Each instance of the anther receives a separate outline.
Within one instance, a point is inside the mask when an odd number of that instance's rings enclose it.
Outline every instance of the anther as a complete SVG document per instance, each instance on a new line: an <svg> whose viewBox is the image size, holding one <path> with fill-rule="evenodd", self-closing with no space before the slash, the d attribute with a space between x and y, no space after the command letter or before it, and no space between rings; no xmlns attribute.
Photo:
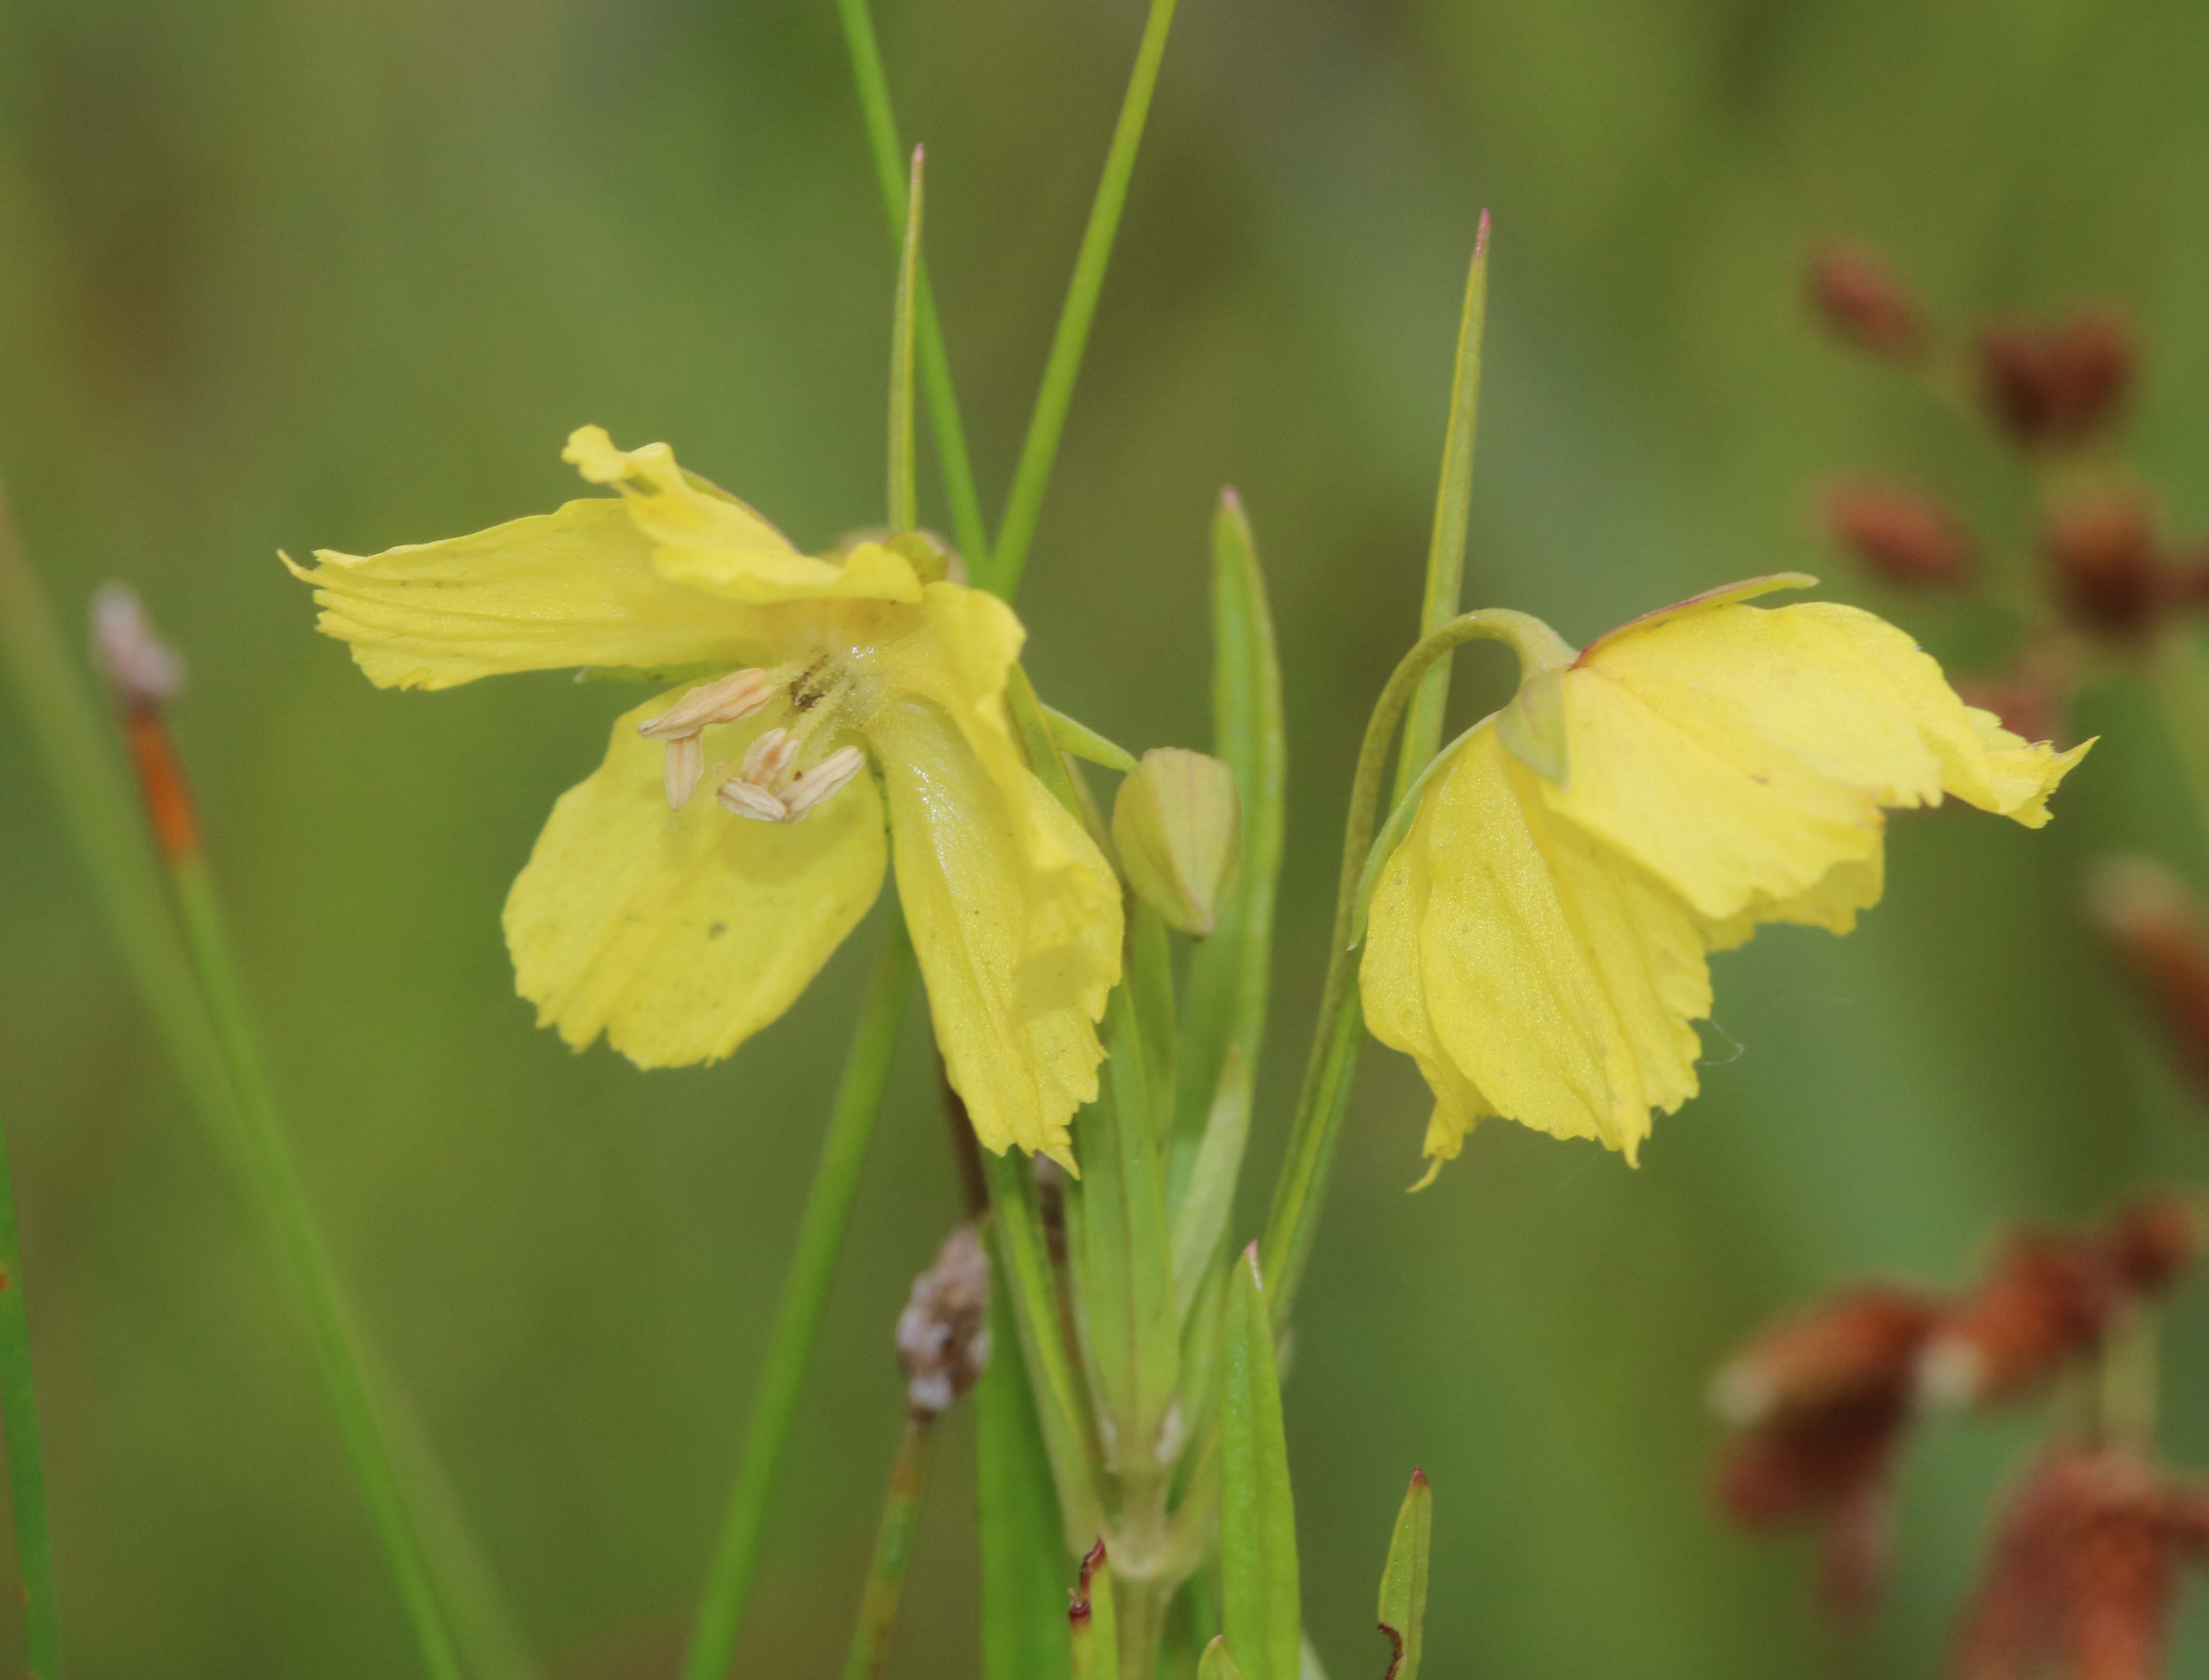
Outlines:
<svg viewBox="0 0 2209 1680"><path fill-rule="evenodd" d="M783 822L790 819L789 809L779 797L740 776L725 781L717 791L719 804L733 815L760 822Z"/></svg>
<svg viewBox="0 0 2209 1680"><path fill-rule="evenodd" d="M791 822L803 819L811 809L836 793L858 774L864 762L864 756L858 748L848 745L840 749L793 779L782 795Z"/></svg>
<svg viewBox="0 0 2209 1680"><path fill-rule="evenodd" d="M763 670L744 669L689 690L667 712L637 725L638 733L649 738L671 739L695 734L708 726L742 720L762 709L776 695L779 688Z"/></svg>
<svg viewBox="0 0 2209 1680"><path fill-rule="evenodd" d="M801 744L785 728L777 727L769 729L758 737L746 754L741 773L741 780L769 789L783 776L798 754Z"/></svg>
<svg viewBox="0 0 2209 1680"><path fill-rule="evenodd" d="M664 762L664 775L666 797L671 811L682 811L704 774L704 751L701 736L693 733L668 740Z"/></svg>

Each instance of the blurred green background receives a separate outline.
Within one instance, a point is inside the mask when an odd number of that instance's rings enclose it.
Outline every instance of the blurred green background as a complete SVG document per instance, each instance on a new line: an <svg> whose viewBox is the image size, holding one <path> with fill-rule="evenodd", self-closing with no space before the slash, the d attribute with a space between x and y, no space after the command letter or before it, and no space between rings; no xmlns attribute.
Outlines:
<svg viewBox="0 0 2209 1680"><path fill-rule="evenodd" d="M371 691L274 562L276 548L371 551L545 509L574 490L558 447L579 422L660 439L815 545L877 519L890 262L830 0L15 1L0 20L0 455L31 548L72 625L99 580L133 581L193 662L183 733L304 1162L346 1270L477 1519L533 1651L560 1677L669 1672L723 1497L874 924L787 1020L718 1069L644 1076L603 1050L574 1058L513 997L497 909L553 797L593 765L612 696L547 675L423 698ZM1470 597L1547 615L1573 640L1701 586L1803 564L1967 669L2001 656L1999 623L1878 592L1821 545L1810 512L1823 479L1866 467L1940 484L1992 530L2022 532L2022 479L1981 436L1820 340L1797 301L1804 250L1833 232L1885 246L1947 319L2092 295L2133 311L2150 352L2133 440L2181 525L2209 521L2209 10L2061 0L1186 0L1023 605L1050 698L1134 747L1206 739L1205 521L1222 482L1246 496L1273 580L1294 753L1273 1060L1261 1089L1261 1172L1278 1153L1319 975L1349 760L1369 697L1412 631L1463 266L1481 205L1497 224ZM1785 929L1721 961L1704 1098L1659 1128L1641 1167L1498 1125L1413 1200L1424 1098L1405 1063L1371 1053L1300 1321L1288 1400L1312 1632L1338 1677L1381 1671L1371 1594L1405 1474L1423 1464L1440 1495L1429 1672L1442 1677L1930 1674L1996 1489L2040 1421L1935 1429L1907 1461L1896 1587L1857 1649L1817 1625L1802 1547L1743 1541L1713 1514L1702 1383L1725 1346L1791 1300L1869 1272L1952 1279L2003 1219L2087 1213L2128 1185L2209 1169L2206 1134L2079 925L2080 865L2117 845L2202 864L2143 697L2121 679L2080 720L2107 732L2043 835L1941 813L1896 824L1887 904L1850 941ZM100 925L12 704L0 717L0 1106L16 1153L69 1653L77 1676L404 1676L413 1658L328 1424L297 1314L208 1159ZM1141 18L1135 0L883 0L879 16L904 126L930 146L931 257L985 484L1002 493ZM889 1326L958 1203L916 1021L836 1292L741 1671L820 1674L840 1657L899 1415ZM895 1666L910 1677L973 1672L971 1441L950 1425ZM2209 1288L2173 1310L2164 1438L2178 1462L2209 1466ZM1457 689L1468 716L1495 700L1502 662L1473 654Z"/></svg>

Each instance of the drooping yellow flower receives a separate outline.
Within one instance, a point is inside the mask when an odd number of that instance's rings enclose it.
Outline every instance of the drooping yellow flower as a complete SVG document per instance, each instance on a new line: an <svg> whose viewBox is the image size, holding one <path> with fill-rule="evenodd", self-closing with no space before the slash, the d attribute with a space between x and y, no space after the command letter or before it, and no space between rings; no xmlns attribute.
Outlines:
<svg viewBox="0 0 2209 1680"><path fill-rule="evenodd" d="M1097 846L1031 772L1010 732L1002 694L1025 635L1009 607L987 593L922 573L892 545L862 541L836 560L805 556L752 509L681 469L664 443L624 452L593 426L574 433L565 455L587 479L617 491L468 536L362 557L323 551L299 575L316 587L321 629L351 644L357 662L378 686L441 689L497 673L574 666L717 667L722 673L641 706L616 721L603 765L560 799L509 899L503 919L520 992L578 1050L600 1035L642 1067L664 1067L721 1058L786 1009L875 900L890 853L948 1070L984 1144L1066 1155L1068 1119L1096 1093L1102 1051L1094 1026L1119 972L1120 889Z"/></svg>
<svg viewBox="0 0 2209 1680"><path fill-rule="evenodd" d="M1562 1137L1593 1137L1633 1158L1656 1110L1671 1113L1697 1092L1695 1022L1712 1006L1706 954L1744 943L1761 922L1806 923L1844 934L1882 892L1884 809L1938 804L1947 794L2032 828L2048 821L2047 797L2092 744L2062 753L2023 740L1954 695L1933 659L1893 626L1852 607L1822 601L1763 610L1743 601L1815 580L1785 574L1713 591L1627 624L1577 653L1560 641L1535 650L1513 705L1468 732L1432 776L1406 837L1384 865L1371 905L1360 977L1366 1021L1376 1038L1414 1057L1436 1098L1424 1150L1439 1166L1480 1118L1497 1114Z"/></svg>

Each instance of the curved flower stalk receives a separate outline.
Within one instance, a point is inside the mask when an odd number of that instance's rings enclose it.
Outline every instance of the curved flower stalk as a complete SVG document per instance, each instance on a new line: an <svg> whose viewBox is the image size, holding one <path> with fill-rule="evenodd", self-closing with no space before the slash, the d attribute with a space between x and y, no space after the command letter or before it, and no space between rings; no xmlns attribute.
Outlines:
<svg viewBox="0 0 2209 1680"><path fill-rule="evenodd" d="M617 491L464 537L359 557L325 551L293 573L316 586L322 630L346 642L378 686L440 689L504 672L588 665L684 672L698 678L622 716L599 770L561 798L508 900L503 921L521 993L578 1050L600 1036L643 1068L722 1058L788 1008L873 902L891 856L948 1070L985 1146L1049 1153L1071 1167L1068 1120L1096 1095L1102 1050L1094 1025L1119 974L1122 911L1117 882L1094 842L1033 775L1010 732L1003 695L1025 632L1002 601L948 579L942 551L911 535L858 543L831 559L804 555L749 507L682 470L665 443L622 451L598 427L572 436L564 455L590 481Z"/></svg>
<svg viewBox="0 0 2209 1680"><path fill-rule="evenodd" d="M1519 638L1527 665L1515 700L1450 748L1425 785L1407 834L1384 864L1372 902L1360 978L1366 1019L1376 1038L1413 1056L1436 1098L1424 1147L1436 1170L1480 1119L1496 1114L1562 1137L1592 1137L1633 1159L1656 1110L1672 1112L1697 1091L1695 1022L1712 1006L1706 954L1744 943L1764 922L1799 922L1845 934L1881 894L1885 810L1939 804L1948 795L2034 828L2048 822L2047 797L2092 743L2062 753L2025 741L1956 696L1934 661L1900 631L1867 612L1831 602L1752 608L1749 598L1815 581L1789 573L1719 588L1630 623L1577 653L1554 636Z"/></svg>

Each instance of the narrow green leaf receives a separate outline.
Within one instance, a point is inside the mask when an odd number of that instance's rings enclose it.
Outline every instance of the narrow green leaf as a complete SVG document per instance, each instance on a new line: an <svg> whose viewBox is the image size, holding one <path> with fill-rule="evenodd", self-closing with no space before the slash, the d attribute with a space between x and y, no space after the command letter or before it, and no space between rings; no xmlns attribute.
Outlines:
<svg viewBox="0 0 2209 1680"><path fill-rule="evenodd" d="M1427 567L1420 623L1422 636L1430 634L1459 613L1470 510L1485 317L1490 219L1482 212L1463 303L1442 462ZM1399 800L1434 754L1443 728L1450 674L1449 662L1439 660L1424 675L1405 719L1394 795Z"/></svg>
<svg viewBox="0 0 2209 1680"><path fill-rule="evenodd" d="M31 1680L58 1680L60 1665L58 1617L44 1468L12 1178L3 1137L0 1137L0 1429L3 1427L25 1638L25 1664Z"/></svg>
<svg viewBox="0 0 2209 1680"><path fill-rule="evenodd" d="M1293 1509L1272 1328L1254 1243L1237 1263L1230 1283L1224 1335L1225 1376L1222 1411L1223 1472L1221 1548L1225 1631L1248 1680L1298 1680L1301 1640L1298 1573Z"/></svg>
<svg viewBox="0 0 2209 1680"><path fill-rule="evenodd" d="M1155 911L1132 898L1129 906L1129 950L1123 980L1137 1017L1147 1078L1146 1121L1153 1140L1163 1143L1174 1102L1177 1027L1171 948L1165 925Z"/></svg>
<svg viewBox="0 0 2209 1680"><path fill-rule="evenodd" d="M1225 1635L1214 1637L1205 1648L1198 1670L1198 1680L1243 1680L1243 1671L1231 1653Z"/></svg>
<svg viewBox="0 0 2209 1680"><path fill-rule="evenodd" d="M1378 1620L1381 1629L1390 1640L1394 1652L1386 1680L1417 1680L1421 1658L1429 1575L1432 1518L1432 1493L1423 1472L1415 1471L1395 1524L1379 1595Z"/></svg>
<svg viewBox="0 0 2209 1680"><path fill-rule="evenodd" d="M1074 1121L1075 1150L1083 1177L1068 1189L1068 1203L1080 1215L1074 1231L1084 1259L1077 1280L1096 1392L1111 1423L1107 1460L1125 1480L1156 1474L1158 1436L1177 1383L1180 1340L1165 1207L1163 1164L1151 1118L1147 1061L1138 1013L1123 985L1108 1003L1105 1021L1107 1092Z"/></svg>
<svg viewBox="0 0 2209 1680"><path fill-rule="evenodd" d="M843 1675L845 1680L879 1680L885 1670L918 1529L933 1438L933 1418L916 1412L907 1417L889 1479L875 1550Z"/></svg>
<svg viewBox="0 0 2209 1680"><path fill-rule="evenodd" d="M990 1309L993 1354L975 1390L981 1590L983 1680L1068 1680L1069 1660L1063 1584L1067 1557L1050 1465L1019 1341L1019 1332L1008 1289L992 1290ZM990 1233L994 1271L1002 1279L1006 1270L994 1225Z"/></svg>
<svg viewBox="0 0 2209 1680"><path fill-rule="evenodd" d="M1249 1071L1239 1047L1231 1044L1188 1185L1173 1214L1172 1260L1177 1311L1184 1325L1207 1277L1211 1274L1225 1240L1249 1132L1252 1092Z"/></svg>
<svg viewBox="0 0 2209 1680"><path fill-rule="evenodd" d="M999 530L994 570L984 581L1008 599L1016 592L1032 540L1101 292L1173 18L1177 0L1153 0L1061 313Z"/></svg>
<svg viewBox="0 0 2209 1680"><path fill-rule="evenodd" d="M1326 1670L1307 1634L1301 1638L1299 1652L1299 1680L1327 1680Z"/></svg>
<svg viewBox="0 0 2209 1680"><path fill-rule="evenodd" d="M1051 738L1062 751L1124 775L1135 770L1137 762L1134 756L1096 731L1047 705L1041 707Z"/></svg>
<svg viewBox="0 0 2209 1680"><path fill-rule="evenodd" d="M1111 1573L1104 1543L1100 1538L1082 1559L1074 1597L1068 1612L1074 1680L1119 1680L1121 1667Z"/></svg>
<svg viewBox="0 0 2209 1680"><path fill-rule="evenodd" d="M1213 567L1214 750L1232 769L1244 824L1238 887L1215 932L1191 951L1177 1057L1181 1074L1174 1127L1177 1137L1194 1137L1205 1124L1230 1045L1239 1046L1246 1068L1259 1068L1269 991L1272 933L1282 851L1285 755L1280 669L1265 585L1252 534L1238 497L1224 491L1213 528Z"/></svg>
<svg viewBox="0 0 2209 1680"><path fill-rule="evenodd" d="M998 1254L1005 1264L998 1277L1013 1310L1038 1421L1056 1484L1067 1550L1074 1551L1094 1536L1101 1521L1089 1451L1090 1430L1082 1392L1068 1355L1067 1332L1058 1313L1058 1294L1030 1163L1015 1150L1002 1155L984 1150L981 1155L991 1204Z"/></svg>
<svg viewBox="0 0 2209 1680"><path fill-rule="evenodd" d="M888 517L894 532L911 531L918 526L915 435L915 356L918 275L924 202L923 186L924 148L913 148L894 303L888 417Z"/></svg>

